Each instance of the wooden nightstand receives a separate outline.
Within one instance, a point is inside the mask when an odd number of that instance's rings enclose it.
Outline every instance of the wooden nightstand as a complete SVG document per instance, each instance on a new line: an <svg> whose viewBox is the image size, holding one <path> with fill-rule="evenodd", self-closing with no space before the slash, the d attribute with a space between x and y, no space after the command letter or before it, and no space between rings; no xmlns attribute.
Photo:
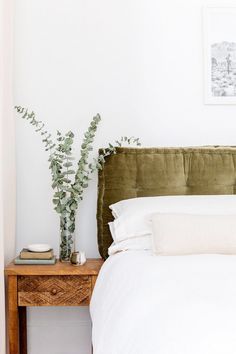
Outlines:
<svg viewBox="0 0 236 354"><path fill-rule="evenodd" d="M5 268L5 273L7 277L8 299L8 304L7 308L8 318L9 354L27 354L27 337L26 324L27 326L26 309L27 306L84 306L89 305L93 289L100 269L103 263L102 259L90 259L82 266L74 266L69 263L65 263L57 262L56 265L15 265L12 263Z"/></svg>

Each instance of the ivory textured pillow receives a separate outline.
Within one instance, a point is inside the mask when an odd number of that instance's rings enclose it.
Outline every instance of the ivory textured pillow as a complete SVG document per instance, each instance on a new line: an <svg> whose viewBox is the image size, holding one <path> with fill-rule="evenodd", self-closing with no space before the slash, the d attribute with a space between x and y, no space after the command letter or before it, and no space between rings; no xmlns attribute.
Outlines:
<svg viewBox="0 0 236 354"><path fill-rule="evenodd" d="M152 227L150 221L151 214L162 213L172 213L195 214L214 214L227 215L236 213L236 195L185 195L183 196L166 196L146 197L134 198L118 202L110 206L113 214L116 219L113 222L109 223L110 230L114 241L119 242L134 237L149 235L152 233Z"/></svg>
<svg viewBox="0 0 236 354"><path fill-rule="evenodd" d="M161 214L159 213L152 216L153 234L153 250L155 254L162 255L176 255L199 254L236 254L236 215L208 215L186 214Z"/></svg>

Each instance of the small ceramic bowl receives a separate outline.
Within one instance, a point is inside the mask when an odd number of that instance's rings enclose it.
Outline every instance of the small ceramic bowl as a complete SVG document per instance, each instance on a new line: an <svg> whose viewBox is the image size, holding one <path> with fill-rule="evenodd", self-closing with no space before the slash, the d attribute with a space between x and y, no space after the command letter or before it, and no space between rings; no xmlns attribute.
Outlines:
<svg viewBox="0 0 236 354"><path fill-rule="evenodd" d="M48 244L31 244L27 246L27 249L32 252L46 252L50 250L51 248L52 247Z"/></svg>

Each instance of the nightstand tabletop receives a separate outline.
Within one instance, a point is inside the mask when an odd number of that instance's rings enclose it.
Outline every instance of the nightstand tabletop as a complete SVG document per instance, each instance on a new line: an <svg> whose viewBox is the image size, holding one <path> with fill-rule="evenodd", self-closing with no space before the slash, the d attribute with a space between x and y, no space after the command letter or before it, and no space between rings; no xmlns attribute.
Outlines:
<svg viewBox="0 0 236 354"><path fill-rule="evenodd" d="M101 259L87 259L86 263L81 266L75 266L68 262L60 262L58 259L55 265L16 265L12 262L5 267L5 274L9 276L10 275L97 275L99 272L102 265L104 261Z"/></svg>

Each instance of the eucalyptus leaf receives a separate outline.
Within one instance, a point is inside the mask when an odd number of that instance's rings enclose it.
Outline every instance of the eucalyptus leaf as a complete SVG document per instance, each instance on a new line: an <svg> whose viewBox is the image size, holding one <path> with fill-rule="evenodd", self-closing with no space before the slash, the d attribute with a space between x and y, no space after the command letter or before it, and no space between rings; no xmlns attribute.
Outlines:
<svg viewBox="0 0 236 354"><path fill-rule="evenodd" d="M73 170L70 170L66 171L66 174L71 175L71 174L75 174L75 171Z"/></svg>
<svg viewBox="0 0 236 354"><path fill-rule="evenodd" d="M62 165L67 168L73 166L73 163L69 162L67 162Z"/></svg>
<svg viewBox="0 0 236 354"><path fill-rule="evenodd" d="M33 126L35 130L41 137L45 150L49 152L48 162L51 173L52 183L52 187L55 191L53 197L54 210L60 215L61 240L60 249L60 259L69 260L73 239L72 235L75 229L75 213L78 208L78 204L83 200L83 190L88 187L90 176L94 171L102 169L107 157L116 153L116 146L120 147L124 141L129 145L141 146L140 142L138 138L124 136L120 140L116 140L114 145L109 143L107 148L100 151L103 151L95 158L89 159L90 154L93 149L94 138L101 118L99 114L93 117L87 130L84 134L82 143L80 149L80 157L78 162L76 171L72 168L74 163L70 162L75 160L72 151L74 140L74 132L68 131L65 135L57 129L55 140L52 136L45 128L45 124L41 121L36 121L36 116L34 112L20 106L15 106L16 111L22 118L27 120ZM67 177L75 175L73 180Z"/></svg>

